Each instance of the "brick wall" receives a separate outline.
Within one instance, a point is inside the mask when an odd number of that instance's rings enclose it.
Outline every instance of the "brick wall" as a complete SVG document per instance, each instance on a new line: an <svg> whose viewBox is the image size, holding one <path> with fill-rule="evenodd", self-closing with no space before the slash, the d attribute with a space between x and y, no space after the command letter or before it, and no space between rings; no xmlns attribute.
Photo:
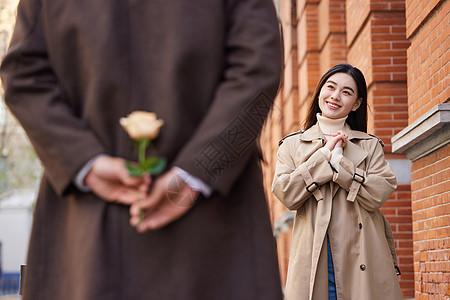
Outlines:
<svg viewBox="0 0 450 300"><path fill-rule="evenodd" d="M450 20L449 15L450 5L449 1L420 1L406 1L407 5L407 33L408 37L411 41L411 46L408 51L408 66L409 122L410 124L416 120L426 112L439 103L443 103L450 98L450 83L449 46Z"/></svg>
<svg viewBox="0 0 450 300"><path fill-rule="evenodd" d="M445 147L412 164L412 199L413 219L414 241L414 259L415 281L416 299L447 299L450 295L450 262L449 258L450 238L450 199L449 195L450 161L450 144Z"/></svg>
<svg viewBox="0 0 450 300"><path fill-rule="evenodd" d="M450 205L449 201L450 185L450 147L449 144L412 163L411 183L414 245L415 299L450 299L450 264L449 260L450 238ZM428 0L430 1L406 0L406 20L407 36L412 43L408 51L408 89L409 125L438 104L449 102L450 71L449 56L449 18L450 2L446 1Z"/></svg>

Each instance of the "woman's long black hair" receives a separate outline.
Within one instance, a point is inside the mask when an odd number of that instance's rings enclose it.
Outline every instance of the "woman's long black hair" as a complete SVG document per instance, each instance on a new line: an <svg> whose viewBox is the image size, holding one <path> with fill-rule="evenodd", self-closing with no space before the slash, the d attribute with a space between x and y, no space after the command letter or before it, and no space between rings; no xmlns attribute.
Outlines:
<svg viewBox="0 0 450 300"><path fill-rule="evenodd" d="M311 99L310 107L303 125L304 130L306 130L313 126L317 121L316 113L321 113L318 98L321 90L323 86L331 76L337 73L344 73L350 75L355 81L357 88L357 97L362 99L360 106L356 111L351 111L346 119L346 123L354 130L367 132L367 88L364 76L360 70L348 64L340 64L332 67L322 76Z"/></svg>

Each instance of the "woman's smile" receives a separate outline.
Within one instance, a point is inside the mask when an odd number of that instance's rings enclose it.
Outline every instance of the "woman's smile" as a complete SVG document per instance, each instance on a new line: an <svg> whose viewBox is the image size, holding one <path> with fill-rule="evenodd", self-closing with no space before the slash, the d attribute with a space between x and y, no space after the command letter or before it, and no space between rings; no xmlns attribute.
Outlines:
<svg viewBox="0 0 450 300"><path fill-rule="evenodd" d="M334 103L327 101L326 102L327 104L330 109L338 109L342 106L340 106Z"/></svg>

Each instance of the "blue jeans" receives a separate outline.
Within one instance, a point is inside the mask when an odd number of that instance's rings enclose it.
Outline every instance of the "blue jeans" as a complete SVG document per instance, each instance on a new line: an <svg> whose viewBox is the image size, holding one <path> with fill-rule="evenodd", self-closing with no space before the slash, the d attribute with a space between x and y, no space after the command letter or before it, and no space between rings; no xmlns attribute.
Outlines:
<svg viewBox="0 0 450 300"><path fill-rule="evenodd" d="M329 300L337 300L336 289L335 282L334 269L329 239L328 233L327 235L327 242L328 262L328 282Z"/></svg>

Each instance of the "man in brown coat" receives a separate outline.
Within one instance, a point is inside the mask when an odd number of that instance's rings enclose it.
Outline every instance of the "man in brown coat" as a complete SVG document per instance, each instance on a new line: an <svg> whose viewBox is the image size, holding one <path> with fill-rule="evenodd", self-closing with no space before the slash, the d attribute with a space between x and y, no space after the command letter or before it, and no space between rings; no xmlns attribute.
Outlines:
<svg viewBox="0 0 450 300"><path fill-rule="evenodd" d="M62 0L22 0L19 5L17 22L10 48L1 66L6 102L23 126L44 165L44 172L36 205L25 280L24 299L43 300L136 299L280 299L281 295L275 247L263 192L256 139L277 91L281 68L281 48L275 11L271 0L112 1ZM129 177L124 165L125 160L136 160L136 152L118 120L136 109L154 112L166 122L154 144L160 155L168 158L167 172L152 181L147 199L146 226L138 231L130 225L129 205L135 202L146 181ZM187 184L167 201L167 187L182 172ZM187 195L198 195L193 207L172 205Z"/></svg>

